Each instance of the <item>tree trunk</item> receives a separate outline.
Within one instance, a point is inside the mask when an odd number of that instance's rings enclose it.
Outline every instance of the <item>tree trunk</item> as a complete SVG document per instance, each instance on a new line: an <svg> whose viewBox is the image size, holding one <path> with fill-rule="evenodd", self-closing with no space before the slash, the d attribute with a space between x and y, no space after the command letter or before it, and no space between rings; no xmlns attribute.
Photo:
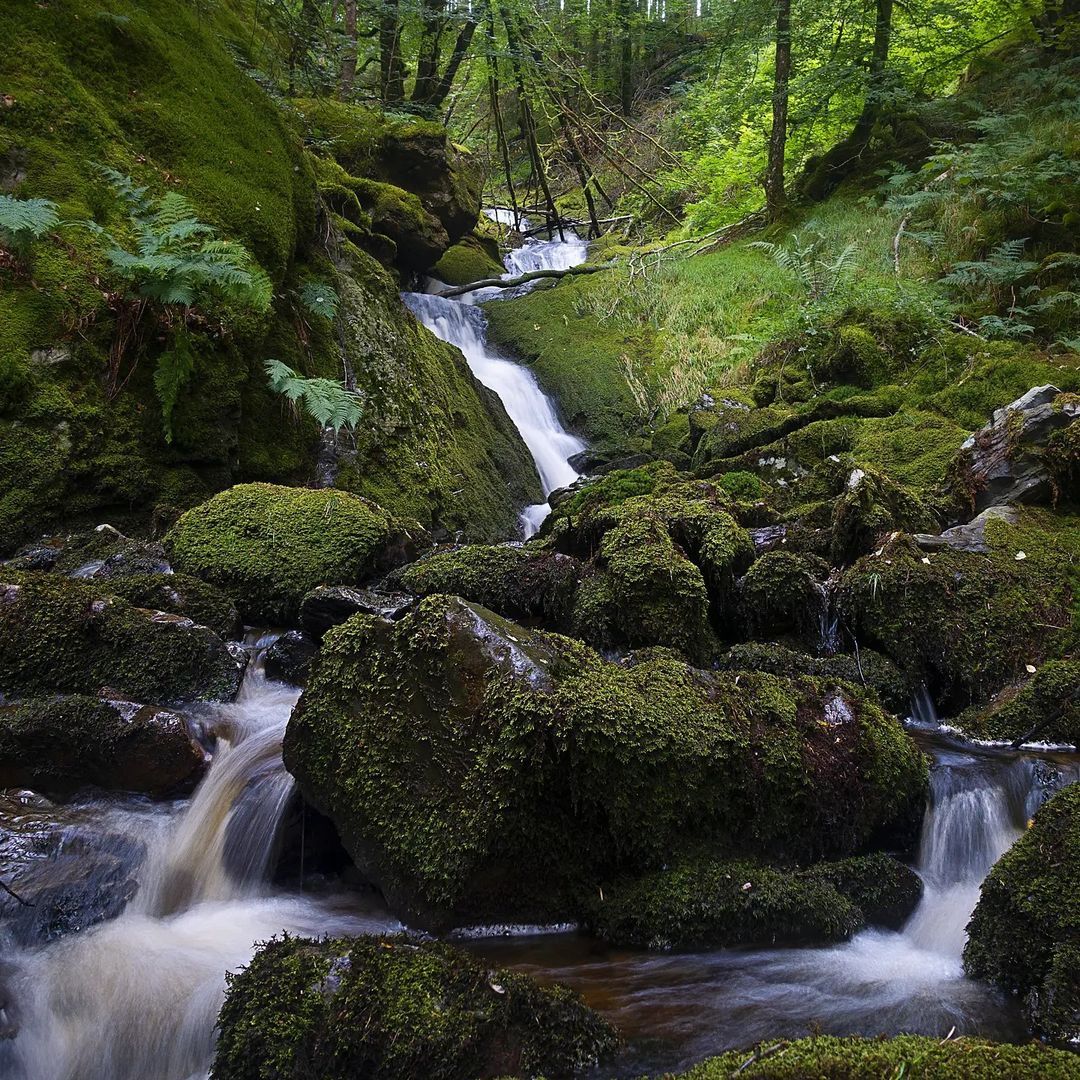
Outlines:
<svg viewBox="0 0 1080 1080"><path fill-rule="evenodd" d="M629 116L632 110L633 98L633 65L632 0L620 0L619 7L620 51L619 76L618 82L622 116Z"/></svg>
<svg viewBox="0 0 1080 1080"><path fill-rule="evenodd" d="M348 50L342 64L338 95L341 100L347 99L352 91L355 80L358 58L357 0L344 0L344 30L349 41Z"/></svg>
<svg viewBox="0 0 1080 1080"><path fill-rule="evenodd" d="M786 202L785 181L785 158L791 65L791 0L776 0L776 32L775 73L772 100L772 126L768 148L768 159L764 183L765 188L767 217L771 221L777 220L782 213Z"/></svg>
<svg viewBox="0 0 1080 1080"><path fill-rule="evenodd" d="M384 9L380 21L380 80L381 96L384 103L394 105L402 104L405 99L404 81L405 76L401 52L401 37L402 31L398 0L384 0Z"/></svg>

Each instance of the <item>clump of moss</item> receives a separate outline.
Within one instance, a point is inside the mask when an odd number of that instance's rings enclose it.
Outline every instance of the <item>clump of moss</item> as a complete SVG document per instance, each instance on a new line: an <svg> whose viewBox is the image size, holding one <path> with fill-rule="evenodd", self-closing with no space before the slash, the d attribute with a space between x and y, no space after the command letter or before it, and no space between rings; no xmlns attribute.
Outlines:
<svg viewBox="0 0 1080 1080"><path fill-rule="evenodd" d="M135 574L109 579L106 587L111 594L121 597L136 607L171 613L189 618L198 624L209 628L225 640L239 639L243 626L236 606L226 593L215 586L188 575L175 574Z"/></svg>
<svg viewBox="0 0 1080 1080"><path fill-rule="evenodd" d="M287 1076L300 1080L352 1080L360 1076L378 1080L417 1077L445 1080L576 1075L608 1057L618 1045L615 1030L568 989L558 986L542 987L525 975L503 970L491 971L467 954L443 943L399 937L309 940L285 937L265 943L244 970L228 977L227 996L219 1018L220 1032L211 1076L216 1080L267 1080Z"/></svg>
<svg viewBox="0 0 1080 1080"><path fill-rule="evenodd" d="M924 1080L998 1080L1004 1077L1038 1077L1042 1080L1074 1080L1080 1073L1076 1055L1035 1044L1021 1046L966 1037L944 1040L934 1037L904 1035L885 1039L840 1038L820 1036L789 1042L772 1042L707 1060L679 1076L684 1080L727 1080L736 1073L751 1080L803 1080L811 1076L818 1080L853 1080L858 1077L912 1076Z"/></svg>
<svg viewBox="0 0 1080 1080"><path fill-rule="evenodd" d="M417 596L439 594L458 595L512 619L541 620L552 628L561 628L567 621L582 569L577 559L542 548L472 545L449 551L438 552L393 572L388 583Z"/></svg>
<svg viewBox="0 0 1080 1080"><path fill-rule="evenodd" d="M296 618L303 595L321 584L356 584L369 575L407 560L424 533L418 526L402 523L368 500L336 490L292 488L263 484L234 486L184 514L166 536L166 546L176 568L218 586L235 598L245 619L254 622L287 622Z"/></svg>
<svg viewBox="0 0 1080 1080"><path fill-rule="evenodd" d="M466 285L482 279L501 276L506 270L499 257L498 243L471 233L448 249L434 266L434 276L449 285L456 286Z"/></svg>
<svg viewBox="0 0 1080 1080"><path fill-rule="evenodd" d="M816 629L823 599L822 582L828 575L829 566L815 557L777 549L758 558L739 582L739 602L742 619L754 636L763 636Z"/></svg>
<svg viewBox="0 0 1080 1080"><path fill-rule="evenodd" d="M94 693L104 686L143 701L222 700L236 695L242 670L219 637L210 630L182 618L138 609L112 594L107 583L86 583L33 573L0 574L0 693L19 696L57 692Z"/></svg>
<svg viewBox="0 0 1080 1080"><path fill-rule="evenodd" d="M840 603L860 642L878 646L901 666L908 677L925 676L937 700L958 711L970 704L982 702L1021 674L1026 665L1053 655L1068 642L1073 615L1073 575L1080 560L1080 542L1074 521L1045 511L1025 511L1015 526L998 518L987 523L988 553L943 550L926 554L904 537L890 543L880 552L860 559L844 576L839 591Z"/></svg>
<svg viewBox="0 0 1080 1080"><path fill-rule="evenodd" d="M541 921L572 915L580 883L658 868L674 846L696 838L721 850L802 860L850 853L887 836L908 840L921 815L926 776L924 760L897 722L853 689L813 679L703 672L661 649L628 667L609 663L578 642L516 626L456 598L430 597L396 624L360 615L330 631L284 740L285 761L311 802L334 820L348 851L397 909L432 925L510 917Z"/></svg>
<svg viewBox="0 0 1080 1080"><path fill-rule="evenodd" d="M868 648L861 648L857 655L841 654L817 657L776 644L746 643L733 646L718 659L719 667L733 671L758 671L785 676L806 675L844 681L873 690L877 694L885 708L895 714L903 714L909 706L912 688L892 661L880 653Z"/></svg>
<svg viewBox="0 0 1080 1080"><path fill-rule="evenodd" d="M826 942L845 940L867 925L899 926L913 910L921 894L921 881L912 870L884 854L815 865L804 870L776 868L753 861L688 856L655 873L607 884L588 900L588 928L611 943L657 949Z"/></svg>
<svg viewBox="0 0 1080 1080"><path fill-rule="evenodd" d="M1038 811L1030 828L997 863L983 884L981 897L970 922L964 957L965 970L972 977L987 980L1019 996L1033 1029L1043 1037L1062 1042L1074 1041L1080 1026L1080 967L1076 966L1080 928L1080 785L1073 785L1058 793Z"/></svg>
<svg viewBox="0 0 1080 1080"><path fill-rule="evenodd" d="M0 786L29 788L52 795L68 793L87 785L159 795L175 792L193 784L205 766L206 756L191 735L183 717L148 706L108 702L95 697L79 696L32 700L0 708Z"/></svg>

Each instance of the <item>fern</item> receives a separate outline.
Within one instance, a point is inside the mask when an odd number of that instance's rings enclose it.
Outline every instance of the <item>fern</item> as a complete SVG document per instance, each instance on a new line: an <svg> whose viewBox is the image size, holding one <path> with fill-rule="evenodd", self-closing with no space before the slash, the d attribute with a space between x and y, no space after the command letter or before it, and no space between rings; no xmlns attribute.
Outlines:
<svg viewBox="0 0 1080 1080"><path fill-rule="evenodd" d="M304 306L310 313L322 316L332 321L336 316L340 299L335 289L327 283L319 281L311 281L304 284L300 292L300 299Z"/></svg>
<svg viewBox="0 0 1080 1080"><path fill-rule="evenodd" d="M171 443L173 439L172 415L181 390L190 380L195 368L195 357L188 335L181 332L176 338L172 349L164 353L159 357L153 378L155 389L162 411L164 435L167 443Z"/></svg>
<svg viewBox="0 0 1080 1080"><path fill-rule="evenodd" d="M781 268L792 273L808 292L811 300L820 300L836 289L854 270L858 247L853 243L847 245L832 259L825 257L826 241L822 235L811 229L809 237L796 233L792 237L789 245L782 245L767 241L754 241L750 246L763 251Z"/></svg>
<svg viewBox="0 0 1080 1080"><path fill-rule="evenodd" d="M17 254L25 254L31 243L45 235L57 225L59 220L56 204L47 199L19 199L9 195L0 194L0 245Z"/></svg>
<svg viewBox="0 0 1080 1080"><path fill-rule="evenodd" d="M338 433L343 427L353 431L362 416L362 401L359 394L346 388L336 381L322 378L304 378L287 365L274 359L267 359L264 366L269 379L270 388L276 393L282 394L295 406L300 407L323 428L329 428Z"/></svg>

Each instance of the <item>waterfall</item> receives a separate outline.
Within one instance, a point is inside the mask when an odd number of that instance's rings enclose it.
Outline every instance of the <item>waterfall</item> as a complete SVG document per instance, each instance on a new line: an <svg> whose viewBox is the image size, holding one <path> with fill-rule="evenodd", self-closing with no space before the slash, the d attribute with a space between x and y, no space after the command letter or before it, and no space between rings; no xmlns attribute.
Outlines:
<svg viewBox="0 0 1080 1080"><path fill-rule="evenodd" d="M416 316L436 336L460 349L477 380L497 394L535 461L545 499L553 491L573 483L579 476L568 460L584 449L584 443L563 428L551 399L544 392L530 370L495 353L487 343L486 322L482 311L475 307L476 293L456 301L422 293L405 293L403 299ZM505 258L508 276L541 268L564 269L583 262L587 253L587 243L568 230L565 241L530 240ZM523 535L527 538L537 531L550 510L546 502L524 508L520 517ZM498 290L484 290L481 298L488 298Z"/></svg>
<svg viewBox="0 0 1080 1080"><path fill-rule="evenodd" d="M314 936L388 931L400 925L379 912L364 913L356 899L272 892L267 881L280 822L294 784L280 758L281 739L298 691L266 679L258 658L250 665L237 701L208 710L201 719L219 738L209 771L192 798L178 814L166 804L154 814L129 814L129 827L140 830L148 853L138 872L139 890L120 917L43 947L22 950L9 958L15 971L8 979L9 1023L18 1034L0 1045L0 1075L10 1080L199 1080L208 1074L213 1053L214 1029L225 991L224 973L246 964L257 943L283 931Z"/></svg>

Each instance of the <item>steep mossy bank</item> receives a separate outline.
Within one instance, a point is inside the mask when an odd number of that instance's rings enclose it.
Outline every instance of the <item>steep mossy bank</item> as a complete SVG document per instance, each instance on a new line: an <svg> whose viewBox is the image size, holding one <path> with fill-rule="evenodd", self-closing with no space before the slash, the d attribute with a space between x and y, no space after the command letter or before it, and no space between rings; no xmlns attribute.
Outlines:
<svg viewBox="0 0 1080 1080"><path fill-rule="evenodd" d="M509 971L490 971L462 951L440 943L403 937L312 940L288 937L264 944L247 967L229 978L229 991L219 1019L220 1033L212 1074L213 1080L269 1080L286 1076L301 1080L400 1080L423 1077L435 1080L484 1080L499 1077L575 1077L610 1056L619 1041L612 1027L563 986L541 987L526 976Z"/></svg>
<svg viewBox="0 0 1080 1080"><path fill-rule="evenodd" d="M272 99L245 70L251 41L249 5L238 0L206 10L155 0L115 5L110 12L87 0L58 7L17 0L0 13L0 30L9 44L0 60L5 105L0 133L0 192L56 201L61 224L0 272L0 551L52 524L95 518L163 520L239 479L309 483L318 475L436 528L487 539L513 532L516 507L537 498L534 466L500 404L473 379L459 355L417 325L397 297L397 255L368 204L343 213L317 178L337 164L321 147L316 119ZM101 167L132 176L155 200L168 193L180 194L221 237L241 244L273 282L273 305L263 314L239 308L142 322L142 336L125 338L130 302L97 234L70 222L90 220L124 238L130 231L126 209ZM476 190L468 168L436 125L385 120L371 111L341 105L334 116L366 150L346 160L374 174L361 179L439 226L431 262L476 219ZM269 390L263 364L272 357L307 376L354 379L364 403L364 423L331 456L329 472L317 427ZM172 393L171 443L166 441L155 373L175 365L180 354L185 373ZM326 282L341 298L334 322L305 310L301 297L311 282ZM421 165L391 178L383 163L411 156ZM324 244L329 224L344 237L337 248ZM404 243L420 225L407 220L398 239Z"/></svg>
<svg viewBox="0 0 1080 1080"><path fill-rule="evenodd" d="M782 862L845 855L877 845L910 843L921 816L926 764L899 724L853 686L816 679L705 672L666 652L621 667L569 638L525 629L455 598L433 596L396 623L360 614L329 631L285 738L284 758L308 799L335 821L349 854L401 914L438 926L502 920L547 922L574 915L598 879L658 869L676 848L696 841L717 852L767 854Z"/></svg>

